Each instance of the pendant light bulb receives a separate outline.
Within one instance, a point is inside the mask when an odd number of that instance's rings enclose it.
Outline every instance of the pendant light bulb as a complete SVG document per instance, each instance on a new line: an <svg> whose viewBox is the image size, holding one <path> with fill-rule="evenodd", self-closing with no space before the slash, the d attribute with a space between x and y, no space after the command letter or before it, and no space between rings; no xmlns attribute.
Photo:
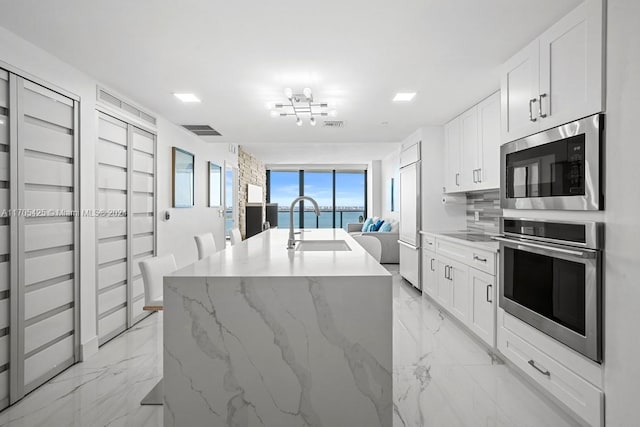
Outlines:
<svg viewBox="0 0 640 427"><path fill-rule="evenodd" d="M315 126L316 125L316 121L315 117L311 117L310 120L310 124L311 126Z"/></svg>
<svg viewBox="0 0 640 427"><path fill-rule="evenodd" d="M285 88L284 90L284 94L287 99L291 100L293 95L292 89L290 88Z"/></svg>
<svg viewBox="0 0 640 427"><path fill-rule="evenodd" d="M303 94L304 94L306 98L311 98L312 94L311 88L307 87L303 89Z"/></svg>
<svg viewBox="0 0 640 427"><path fill-rule="evenodd" d="M296 120L296 125L298 126L302 126L303 122L302 122L301 118L298 117Z"/></svg>

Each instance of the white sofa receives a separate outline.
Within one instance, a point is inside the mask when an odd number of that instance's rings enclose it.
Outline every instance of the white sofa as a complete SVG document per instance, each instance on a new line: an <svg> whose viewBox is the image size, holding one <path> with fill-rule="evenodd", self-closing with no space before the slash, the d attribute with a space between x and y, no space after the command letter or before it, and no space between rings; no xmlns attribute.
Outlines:
<svg viewBox="0 0 640 427"><path fill-rule="evenodd" d="M381 243L382 248L381 261L382 264L399 264L399 245L398 241L399 237L399 231L381 232L382 231L371 232L361 232L363 223L351 224L347 224L347 230L350 234L355 235L371 236L377 238Z"/></svg>

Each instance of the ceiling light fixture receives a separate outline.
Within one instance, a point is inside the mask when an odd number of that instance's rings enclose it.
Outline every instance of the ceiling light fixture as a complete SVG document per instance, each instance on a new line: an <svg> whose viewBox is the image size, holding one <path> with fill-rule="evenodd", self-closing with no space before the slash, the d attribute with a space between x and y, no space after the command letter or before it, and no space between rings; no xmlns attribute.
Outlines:
<svg viewBox="0 0 640 427"><path fill-rule="evenodd" d="M335 116L335 110L326 111L329 105L325 102L319 103L314 103L313 93L311 88L307 87L302 90L302 93L296 93L290 88L284 88L284 96L288 99L288 103L274 103L270 113L271 117L281 117L294 116L296 119L296 125L302 126L303 122L300 116L305 114L309 115L309 122L311 126L315 126L317 122L314 116L326 116L331 115Z"/></svg>
<svg viewBox="0 0 640 427"><path fill-rule="evenodd" d="M417 92L399 92L394 96L393 101L396 102L406 102L410 101L415 97L416 93Z"/></svg>
<svg viewBox="0 0 640 427"><path fill-rule="evenodd" d="M185 103L200 103L201 101L200 99L196 97L193 93L174 93L174 96L178 98L180 100Z"/></svg>

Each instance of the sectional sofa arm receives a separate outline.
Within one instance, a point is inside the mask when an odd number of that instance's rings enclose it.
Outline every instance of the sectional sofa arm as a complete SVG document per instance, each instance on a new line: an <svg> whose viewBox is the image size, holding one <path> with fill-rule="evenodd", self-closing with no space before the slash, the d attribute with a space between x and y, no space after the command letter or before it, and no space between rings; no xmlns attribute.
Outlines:
<svg viewBox="0 0 640 427"><path fill-rule="evenodd" d="M363 224L361 223L348 223L347 226L347 232L358 232L362 231L362 228Z"/></svg>

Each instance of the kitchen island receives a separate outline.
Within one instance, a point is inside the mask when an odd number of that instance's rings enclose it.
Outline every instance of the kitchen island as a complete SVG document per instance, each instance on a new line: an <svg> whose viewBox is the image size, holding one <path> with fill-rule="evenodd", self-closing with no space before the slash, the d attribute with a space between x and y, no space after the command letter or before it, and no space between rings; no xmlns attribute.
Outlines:
<svg viewBox="0 0 640 427"><path fill-rule="evenodd" d="M305 230L295 237L308 244L305 251L286 249L288 230L272 229L179 270L164 279L164 426L262 426L391 427L392 420L392 276L342 229L321 229ZM325 250L336 241L341 241L347 250Z"/></svg>

